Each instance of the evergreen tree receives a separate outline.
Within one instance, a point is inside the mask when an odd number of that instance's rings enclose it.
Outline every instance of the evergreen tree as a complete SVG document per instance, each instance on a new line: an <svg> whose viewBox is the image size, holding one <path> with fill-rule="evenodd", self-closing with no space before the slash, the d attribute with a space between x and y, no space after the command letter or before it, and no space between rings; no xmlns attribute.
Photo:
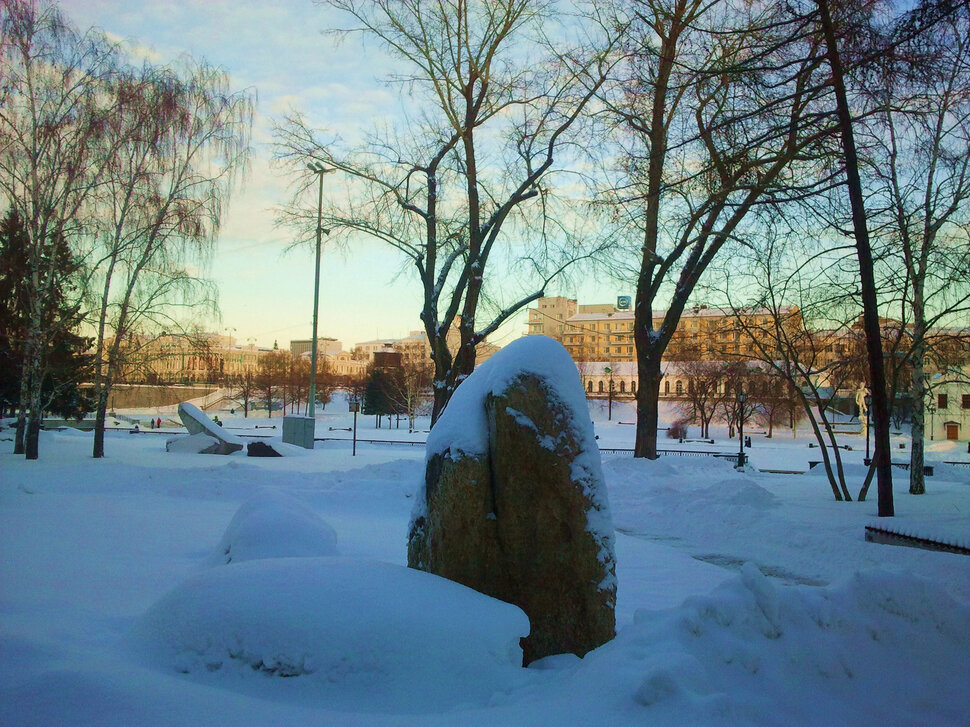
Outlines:
<svg viewBox="0 0 970 727"><path fill-rule="evenodd" d="M379 417L393 413L388 391L390 385L387 374L381 370L374 367L370 373L364 395L362 410L364 415L375 415Z"/></svg>
<svg viewBox="0 0 970 727"><path fill-rule="evenodd" d="M44 352L42 399L45 409L64 417L79 418L92 409L90 398L79 386L90 374L90 339L77 335L78 311L68 304L65 291L75 265L64 239L57 239L49 253L53 260L53 268L62 280L56 294L48 300L42 315L45 326L54 331ZM0 221L0 305L0 412L23 410L20 399L23 370L24 346L29 324L30 296L28 252L29 237L22 219L11 209Z"/></svg>

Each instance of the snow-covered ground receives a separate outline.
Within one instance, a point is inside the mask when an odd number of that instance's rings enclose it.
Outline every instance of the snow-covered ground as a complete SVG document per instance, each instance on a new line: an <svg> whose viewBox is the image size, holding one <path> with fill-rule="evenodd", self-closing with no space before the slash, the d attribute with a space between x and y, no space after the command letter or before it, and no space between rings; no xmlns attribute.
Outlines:
<svg viewBox="0 0 970 727"><path fill-rule="evenodd" d="M42 433L41 460L31 463L13 455L9 430L0 431L0 725L73 725L968 725L966 688L970 674L970 557L865 542L863 529L876 515L875 485L866 503L836 503L819 468L803 474L771 474L760 470L804 471L817 456L806 431L753 435L750 471L737 473L726 459L666 455L654 463L606 453L603 462L617 535L618 636L584 658L548 658L525 670L517 665L517 641L528 627L521 611L446 581L404 568L407 521L423 470L423 447L361 443L352 458L350 442L319 442L315 451L281 458L165 453L165 442L176 430L146 431L109 433L104 460L90 459L91 435L70 430ZM895 469L896 525L970 539L970 466L938 465L923 497L909 496L905 471ZM616 403L609 423L604 402L594 402L591 413L602 448L632 447L634 415L627 403ZM317 435L350 438L351 416L339 400L318 414ZM374 418L358 418L359 438L424 441L427 419L416 430L374 428ZM234 435L277 434L279 421L218 414ZM853 495L862 483L865 442L847 434L845 457ZM735 452L738 443L715 428L716 444L660 442L665 449ZM965 444L933 443L928 460L970 461ZM896 438L898 460L908 459L908 440Z"/></svg>

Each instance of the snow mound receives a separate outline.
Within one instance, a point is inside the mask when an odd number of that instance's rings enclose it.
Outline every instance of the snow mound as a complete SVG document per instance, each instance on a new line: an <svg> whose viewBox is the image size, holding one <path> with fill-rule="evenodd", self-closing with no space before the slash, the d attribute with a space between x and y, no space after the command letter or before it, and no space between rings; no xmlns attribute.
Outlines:
<svg viewBox="0 0 970 727"><path fill-rule="evenodd" d="M219 440L204 433L199 433L186 436L181 436L173 438L166 443L166 450L170 453L177 453L198 454L209 448L219 444Z"/></svg>
<svg viewBox="0 0 970 727"><path fill-rule="evenodd" d="M211 564L223 564L270 558L332 556L337 555L337 535L333 528L316 513L295 498L274 490L262 490L242 504L231 521L210 560Z"/></svg>
<svg viewBox="0 0 970 727"><path fill-rule="evenodd" d="M71 440L69 439L84 438L93 438L93 430L85 431L68 425L54 431L53 436L55 440L62 439Z"/></svg>
<svg viewBox="0 0 970 727"><path fill-rule="evenodd" d="M924 452L950 452L962 447L962 443L957 441L949 440L944 440L940 441L932 442L924 444Z"/></svg>
<svg viewBox="0 0 970 727"><path fill-rule="evenodd" d="M614 664L613 674L625 680L632 700L645 709L642 722L656 724L922 724L927 704L934 704L944 724L959 724L964 719L966 663L970 642L970 606L952 599L942 586L908 575L875 571L857 573L847 582L832 588L779 587L750 563L744 564L740 576L724 583L707 596L688 598L681 607L667 611L637 611L634 625L621 631L617 639L586 658L579 676L590 678L606 665ZM886 694L885 700L859 699L859 694ZM889 668L904 663L906 668Z"/></svg>
<svg viewBox="0 0 970 727"><path fill-rule="evenodd" d="M529 621L521 610L434 575L382 562L343 558L309 558L253 561L229 568L208 569L162 598L142 617L130 636L130 645L153 667L182 674L206 684L270 698L323 704L329 709L367 712L440 710L473 703L484 705L495 691L511 689L522 681L520 638L529 632Z"/></svg>

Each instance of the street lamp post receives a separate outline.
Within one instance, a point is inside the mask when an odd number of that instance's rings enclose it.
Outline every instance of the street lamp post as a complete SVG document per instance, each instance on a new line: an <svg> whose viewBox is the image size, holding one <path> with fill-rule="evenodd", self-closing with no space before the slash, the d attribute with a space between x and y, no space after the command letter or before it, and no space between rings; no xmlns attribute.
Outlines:
<svg viewBox="0 0 970 727"><path fill-rule="evenodd" d="M311 354L311 368L308 401L307 416L315 419L316 379L318 351L318 316L321 246L322 234L330 230L323 230L322 223L323 180L324 175L336 170L332 168L327 168L317 162L309 162L306 167L319 177L318 194L317 221L315 239L315 266Z"/></svg>
<svg viewBox="0 0 970 727"><path fill-rule="evenodd" d="M937 406L931 401L926 404L926 410L931 414L930 440L933 441L934 439L934 434L935 424L934 417Z"/></svg>
<svg viewBox="0 0 970 727"><path fill-rule="evenodd" d="M739 452L737 466L738 469L743 469L745 464L743 428L744 420L744 406L747 396L743 389L743 384L739 389L738 397L739 411Z"/></svg>
<svg viewBox="0 0 970 727"><path fill-rule="evenodd" d="M612 415L612 408L614 388L613 371L612 367L605 367L603 371L609 375L608 396L608 421L611 421Z"/></svg>
<svg viewBox="0 0 970 727"><path fill-rule="evenodd" d="M864 400L866 408L866 454L863 465L868 466L871 464L870 449L870 439L869 434L871 426L870 413L872 398L870 394L866 394Z"/></svg>

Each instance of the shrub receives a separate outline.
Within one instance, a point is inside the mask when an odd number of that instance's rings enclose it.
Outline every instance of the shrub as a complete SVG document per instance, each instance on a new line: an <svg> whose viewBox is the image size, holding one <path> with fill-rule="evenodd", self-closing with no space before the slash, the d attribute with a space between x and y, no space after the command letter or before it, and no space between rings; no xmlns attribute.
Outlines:
<svg viewBox="0 0 970 727"><path fill-rule="evenodd" d="M687 419L680 419L672 422L667 431L667 437L673 439L681 439L687 436Z"/></svg>

